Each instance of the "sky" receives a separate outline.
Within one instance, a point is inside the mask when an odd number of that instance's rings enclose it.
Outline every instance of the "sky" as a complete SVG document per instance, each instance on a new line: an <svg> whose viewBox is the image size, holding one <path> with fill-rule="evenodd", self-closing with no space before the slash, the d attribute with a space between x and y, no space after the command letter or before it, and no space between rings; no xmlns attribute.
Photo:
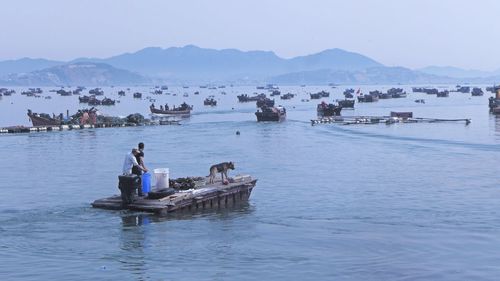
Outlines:
<svg viewBox="0 0 500 281"><path fill-rule="evenodd" d="M0 20L0 60L15 59L24 57L53 59L66 61L80 57L96 57L103 58L128 52L134 52L146 47L178 47L191 44L206 48L274 51L279 56L286 58L313 53L332 48L339 48L368 56L385 65L418 68L431 65L454 66L468 69L491 70L500 68L500 1L495 0L276 0L44 0L0 0L1 15Z"/></svg>

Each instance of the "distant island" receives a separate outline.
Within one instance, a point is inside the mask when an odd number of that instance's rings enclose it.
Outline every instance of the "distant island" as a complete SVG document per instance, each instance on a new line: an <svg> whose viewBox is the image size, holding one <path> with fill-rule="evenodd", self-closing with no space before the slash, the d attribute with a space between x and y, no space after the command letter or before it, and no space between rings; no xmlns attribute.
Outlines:
<svg viewBox="0 0 500 281"><path fill-rule="evenodd" d="M234 49L215 50L190 45L182 47L173 47L164 49L156 47L145 48L134 53L127 53L107 58L79 58L68 62L39 59L23 58L18 60L0 61L0 85L13 86L93 85L97 86L116 85L146 85L158 83L178 84L227 83L244 85L249 84L272 83L295 85L304 84L326 84L330 83L347 84L382 84L469 83L494 83L500 80L500 71L490 72L470 71L449 67L430 67L414 70L407 68L386 66L364 55L339 49L330 49L314 54L286 59L268 51L242 51Z"/></svg>

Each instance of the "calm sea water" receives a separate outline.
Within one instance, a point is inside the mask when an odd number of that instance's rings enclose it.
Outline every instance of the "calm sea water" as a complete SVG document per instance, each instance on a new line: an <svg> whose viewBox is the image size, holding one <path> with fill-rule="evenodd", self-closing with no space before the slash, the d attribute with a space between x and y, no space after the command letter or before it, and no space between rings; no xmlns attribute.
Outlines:
<svg viewBox="0 0 500 281"><path fill-rule="evenodd" d="M455 280L497 280L500 275L500 120L488 115L487 95L473 98L466 94L452 93L446 98L411 93L407 99L382 100L372 104L357 104L354 111L344 111L344 115L385 115L392 111L413 111L416 117L457 118L472 118L472 124L451 123L344 126L331 125L311 126L309 120L315 117L315 101L301 102L309 93L324 89L333 93L329 101L342 96L343 86L333 90L326 87L282 87L281 91L300 94L291 101L277 101L288 109L288 119L282 123L256 123L254 114L255 104L237 104L236 94L257 92L254 87L229 87L217 90L172 88L169 92L178 96L154 96L157 105L167 102L171 105L187 101L195 106L194 115L177 126L102 129L0 136L0 168L3 179L0 183L0 275L3 280ZM191 215L158 217L143 213L94 209L89 205L93 200L118 193L117 178L125 154L140 141L146 142L146 163L151 168L169 167L172 177L207 175L209 165L224 161L235 161L237 170L229 174L250 174L260 179L248 203L235 209L208 212ZM0 126L29 124L26 111L57 113L80 108L77 97L60 97L46 91L43 95L55 96L51 100L22 97L18 94L0 99ZM151 89L133 89L115 107L101 107L104 114L123 116L133 112L147 113L149 100L133 100L132 93L136 90L147 92ZM203 107L203 99L211 93L219 100L219 106L213 108ZM117 97L118 88L104 88L108 97ZM416 104L414 99L425 98L426 104ZM384 89L389 86L372 86L363 89Z"/></svg>

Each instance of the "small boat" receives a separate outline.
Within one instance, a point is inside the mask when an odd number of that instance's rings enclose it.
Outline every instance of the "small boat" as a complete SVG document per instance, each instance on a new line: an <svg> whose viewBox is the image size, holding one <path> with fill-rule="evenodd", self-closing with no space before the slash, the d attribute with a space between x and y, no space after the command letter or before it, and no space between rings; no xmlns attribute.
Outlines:
<svg viewBox="0 0 500 281"><path fill-rule="evenodd" d="M355 100L343 99L345 100L337 100L338 104L343 108L354 108Z"/></svg>
<svg viewBox="0 0 500 281"><path fill-rule="evenodd" d="M423 99L419 99L415 100L416 103L420 103L425 104L425 100Z"/></svg>
<svg viewBox="0 0 500 281"><path fill-rule="evenodd" d="M388 93L382 93L378 96L380 100L381 99L391 99L392 97L392 95Z"/></svg>
<svg viewBox="0 0 500 281"><path fill-rule="evenodd" d="M56 92L56 93L62 96L71 96L73 94L72 91L66 91L62 89L61 89ZM34 93L33 91L32 93Z"/></svg>
<svg viewBox="0 0 500 281"><path fill-rule="evenodd" d="M101 105L101 100L98 99L94 96L90 98L88 102L88 104L93 106L100 105Z"/></svg>
<svg viewBox="0 0 500 281"><path fill-rule="evenodd" d="M321 102L321 103L317 105L317 115L320 116L324 117L333 116L339 116L341 112L342 108L343 107L338 105L332 104L328 104L325 102Z"/></svg>
<svg viewBox="0 0 500 281"><path fill-rule="evenodd" d="M142 98L142 93L138 92L137 92L133 94L133 98L140 98L138 99Z"/></svg>
<svg viewBox="0 0 500 281"><path fill-rule="evenodd" d="M154 104L153 103L150 107L150 110L152 114L174 115L190 115L190 113L193 108L193 106L190 106L185 103L182 103L180 107L171 109L161 109L155 108Z"/></svg>
<svg viewBox="0 0 500 281"><path fill-rule="evenodd" d="M283 100L288 100L293 98L295 95L290 93L288 93L284 95L279 98Z"/></svg>
<svg viewBox="0 0 500 281"><path fill-rule="evenodd" d="M89 90L89 94L92 95L96 95L96 96L100 95L104 95L104 91L99 88L97 88Z"/></svg>
<svg viewBox="0 0 500 281"><path fill-rule="evenodd" d="M455 90L456 92L465 93L470 93L470 87L466 86L463 86L457 85L457 89Z"/></svg>
<svg viewBox="0 0 500 281"><path fill-rule="evenodd" d="M109 98L104 98L101 102L102 105L115 105L115 103L116 101ZM90 102L89 105L91 105Z"/></svg>
<svg viewBox="0 0 500 281"><path fill-rule="evenodd" d="M379 100L379 96L370 94L366 95L361 94L361 95L357 97L359 103L360 102L366 102L364 103L373 102L377 102Z"/></svg>
<svg viewBox="0 0 500 281"><path fill-rule="evenodd" d="M27 114L32 122L32 123L34 127L41 126L59 126L62 124L62 120L60 117L62 116L60 116L56 118L52 117L51 118L49 114L42 113L38 114L39 113L33 113L29 108Z"/></svg>
<svg viewBox="0 0 500 281"><path fill-rule="evenodd" d="M355 91L355 90L351 88L349 89L344 90L343 94L345 97L346 98L352 98L355 96L353 95Z"/></svg>
<svg viewBox="0 0 500 281"><path fill-rule="evenodd" d="M215 106L217 105L217 101L212 97L208 97L210 98L206 98L204 101L204 105L209 106Z"/></svg>
<svg viewBox="0 0 500 281"><path fill-rule="evenodd" d="M314 94L310 94L310 98L313 99L319 99L323 97L329 97L330 93L325 91L322 91Z"/></svg>
<svg viewBox="0 0 500 281"><path fill-rule="evenodd" d="M440 91L437 93L437 97L449 97L449 91L445 90L444 91Z"/></svg>
<svg viewBox="0 0 500 281"><path fill-rule="evenodd" d="M119 97L120 96L125 96L125 91L121 90L118 92Z"/></svg>
<svg viewBox="0 0 500 281"><path fill-rule="evenodd" d="M254 96L251 97L246 94L242 94L237 96L239 102L245 102L258 101L260 99L266 98L266 96L265 94L261 94Z"/></svg>
<svg viewBox="0 0 500 281"><path fill-rule="evenodd" d="M489 106L490 112L496 115L500 115L500 93L497 92L496 97L490 97L489 100Z"/></svg>
<svg viewBox="0 0 500 281"><path fill-rule="evenodd" d="M471 96L483 96L484 93L483 92L481 88L476 88L476 87L472 89Z"/></svg>
<svg viewBox="0 0 500 281"><path fill-rule="evenodd" d="M275 101L268 98L265 98L257 100L256 105L256 106L260 108L261 107L265 106L269 107L273 107L275 103Z"/></svg>
<svg viewBox="0 0 500 281"><path fill-rule="evenodd" d="M277 96L281 95L281 92L278 90L272 90L272 94L271 92L270 96Z"/></svg>
<svg viewBox="0 0 500 281"><path fill-rule="evenodd" d="M407 93L405 92L397 92L399 93L394 93L392 94L392 98L405 98L407 97Z"/></svg>
<svg viewBox="0 0 500 281"><path fill-rule="evenodd" d="M280 122L285 120L286 118L286 110L285 108L280 106L278 107L271 107L263 106L255 113L258 122L270 121L275 122Z"/></svg>
<svg viewBox="0 0 500 281"><path fill-rule="evenodd" d="M84 95L83 97L78 97L80 103L88 103L91 98L95 98L95 96L90 96L92 97Z"/></svg>

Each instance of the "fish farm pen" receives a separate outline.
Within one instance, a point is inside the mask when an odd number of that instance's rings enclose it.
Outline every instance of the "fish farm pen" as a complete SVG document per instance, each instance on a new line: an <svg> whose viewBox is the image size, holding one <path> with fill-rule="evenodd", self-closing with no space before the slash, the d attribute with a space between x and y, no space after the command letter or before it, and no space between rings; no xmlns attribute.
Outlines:
<svg viewBox="0 0 500 281"><path fill-rule="evenodd" d="M458 119L450 119L428 118L414 118L412 112L391 112L390 116L338 116L324 117L317 119L311 120L311 125L313 126L321 124L338 124L342 125L373 124L378 124L382 123L386 124L403 123L427 123L450 122L464 122L466 126L471 123L471 119L466 118Z"/></svg>
<svg viewBox="0 0 500 281"><path fill-rule="evenodd" d="M45 132L57 131L72 130L77 130L99 128L111 128L128 127L147 126L170 125L180 125L178 120L163 120L159 122L144 123L142 124L131 123L119 124L98 124L92 125L88 124L82 125L75 124L54 126L34 126L30 127L22 126L12 126L8 127L0 128L0 134L13 134L22 133Z"/></svg>

